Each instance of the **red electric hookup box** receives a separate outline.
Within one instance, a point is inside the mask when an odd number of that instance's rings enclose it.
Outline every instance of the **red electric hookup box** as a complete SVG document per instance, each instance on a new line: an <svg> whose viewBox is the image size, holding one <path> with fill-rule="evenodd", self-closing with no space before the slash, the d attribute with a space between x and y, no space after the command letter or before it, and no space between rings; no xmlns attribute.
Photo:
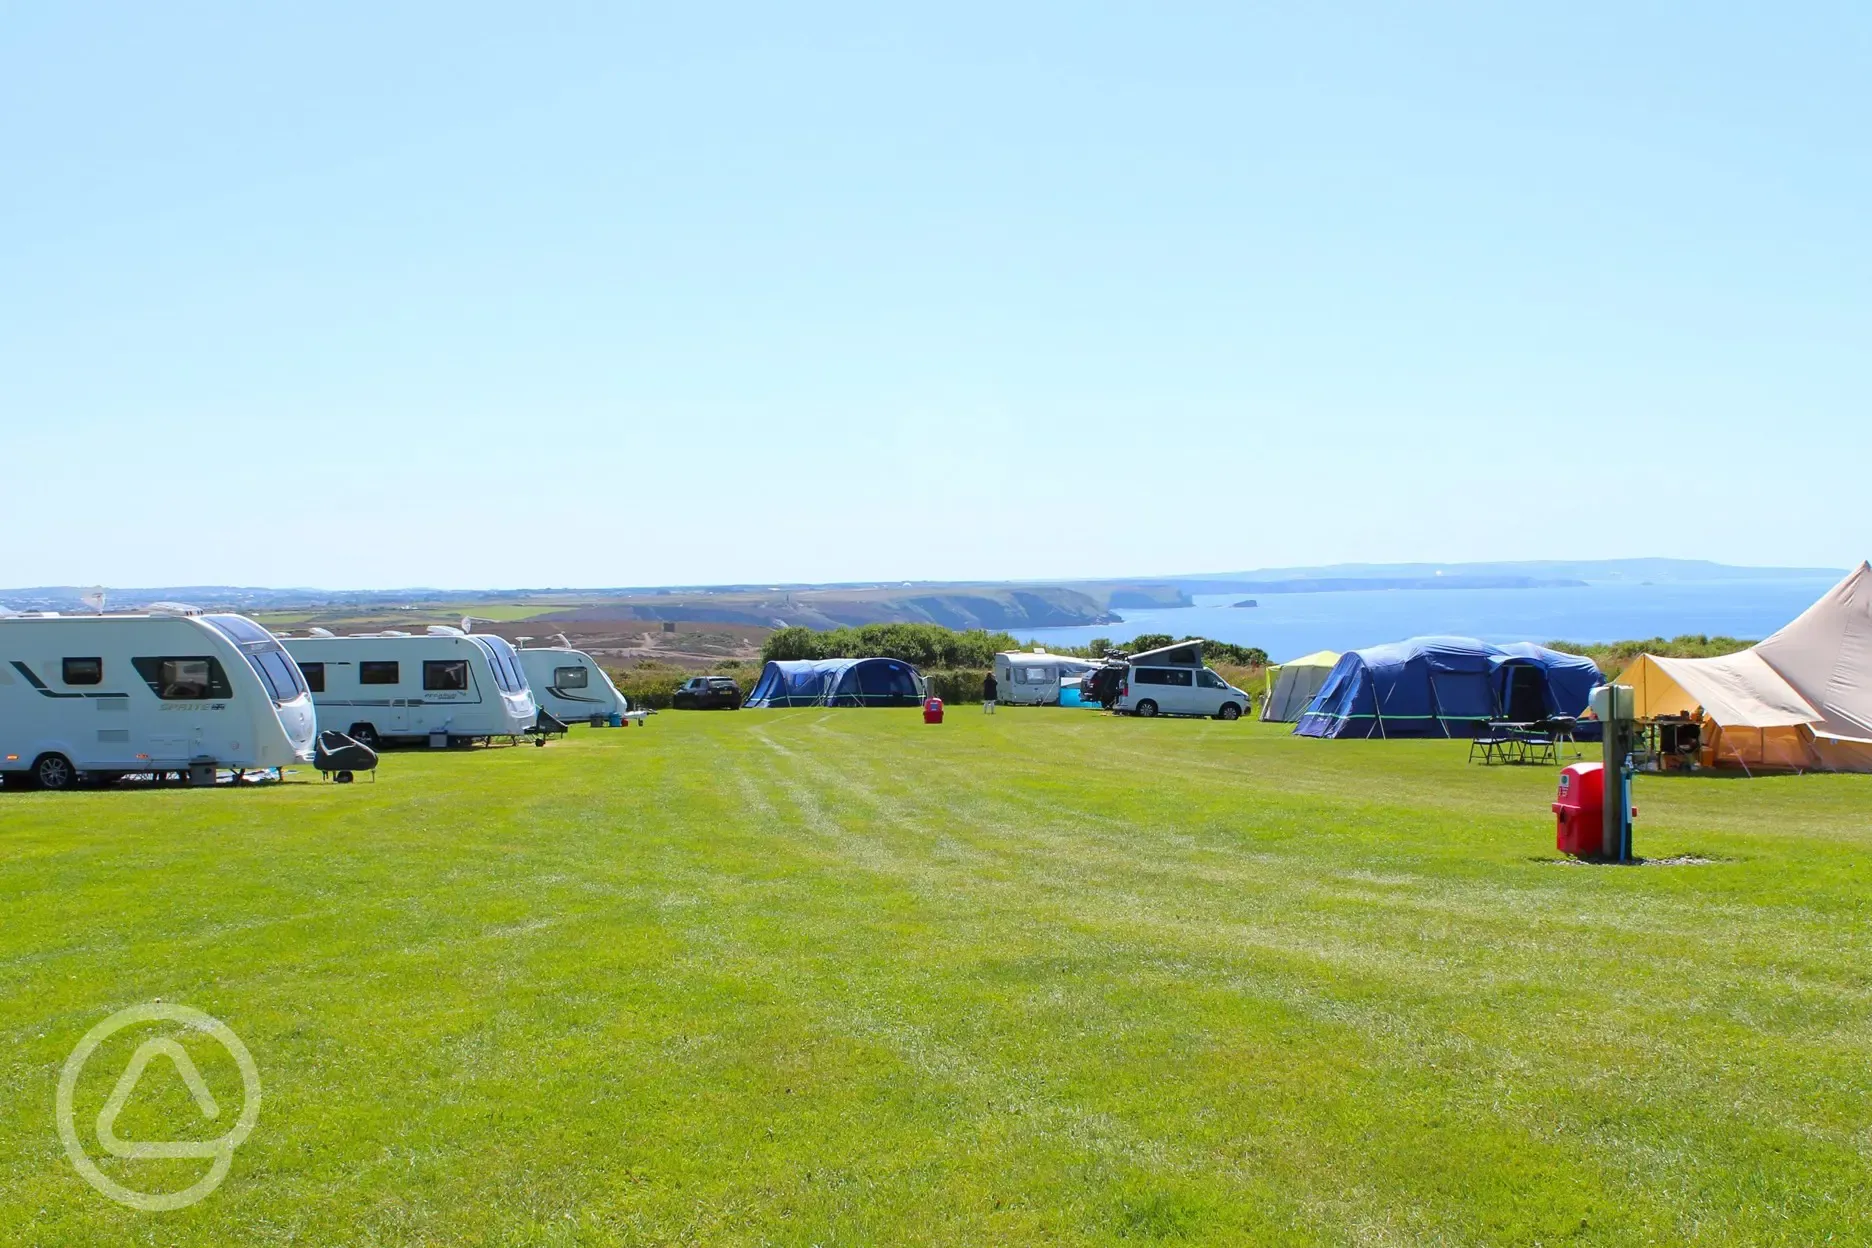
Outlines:
<svg viewBox="0 0 1872 1248"><path fill-rule="evenodd" d="M1556 847L1561 852L1575 856L1596 857L1602 853L1603 837L1604 769L1602 763L1588 762L1567 766L1560 774L1558 794L1551 808L1556 816Z"/></svg>

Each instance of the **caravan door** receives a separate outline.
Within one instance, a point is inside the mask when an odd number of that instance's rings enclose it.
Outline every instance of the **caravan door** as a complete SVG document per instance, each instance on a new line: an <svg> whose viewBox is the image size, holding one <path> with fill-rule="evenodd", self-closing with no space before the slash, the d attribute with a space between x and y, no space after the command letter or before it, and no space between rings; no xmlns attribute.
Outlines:
<svg viewBox="0 0 1872 1248"><path fill-rule="evenodd" d="M358 660L355 668L358 690L354 717L356 721L371 723L380 736L401 736L410 732L409 693L404 687L403 664L397 660Z"/></svg>

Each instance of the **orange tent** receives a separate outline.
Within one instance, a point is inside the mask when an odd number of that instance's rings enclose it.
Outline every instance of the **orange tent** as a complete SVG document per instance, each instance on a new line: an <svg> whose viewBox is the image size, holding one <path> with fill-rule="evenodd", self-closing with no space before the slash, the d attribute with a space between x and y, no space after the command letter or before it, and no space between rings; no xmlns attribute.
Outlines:
<svg viewBox="0 0 1872 1248"><path fill-rule="evenodd" d="M1707 765L1872 772L1872 564L1864 563L1787 627L1747 651L1712 659L1679 659L1643 655L1616 680L1633 688L1637 716L1696 713L1705 725L1703 762Z"/></svg>

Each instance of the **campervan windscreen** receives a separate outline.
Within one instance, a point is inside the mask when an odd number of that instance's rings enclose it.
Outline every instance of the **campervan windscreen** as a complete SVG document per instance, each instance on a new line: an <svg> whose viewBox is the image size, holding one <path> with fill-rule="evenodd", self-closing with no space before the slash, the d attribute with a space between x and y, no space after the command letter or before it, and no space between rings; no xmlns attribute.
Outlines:
<svg viewBox="0 0 1872 1248"><path fill-rule="evenodd" d="M276 703L288 702L306 693L308 688L299 669L280 643L268 632L250 620L238 615L204 615L201 619L237 646Z"/></svg>
<svg viewBox="0 0 1872 1248"><path fill-rule="evenodd" d="M502 638L474 634L469 639L477 644L487 653L499 688L505 693L518 693L524 691L529 687L520 669L516 653L511 645Z"/></svg>

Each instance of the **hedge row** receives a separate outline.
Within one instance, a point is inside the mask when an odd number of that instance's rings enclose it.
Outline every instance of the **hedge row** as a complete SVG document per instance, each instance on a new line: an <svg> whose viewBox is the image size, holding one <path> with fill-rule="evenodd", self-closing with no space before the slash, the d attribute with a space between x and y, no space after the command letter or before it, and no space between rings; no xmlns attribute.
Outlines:
<svg viewBox="0 0 1872 1248"><path fill-rule="evenodd" d="M675 689L697 673L677 668L654 667L650 668L606 669L617 687L628 699L634 709L667 709L671 706ZM709 673L735 679L745 698L751 691L759 676L759 670L738 669Z"/></svg>
<svg viewBox="0 0 1872 1248"><path fill-rule="evenodd" d="M965 668L935 671L923 673L931 695L940 698L947 704L978 703L982 702L982 688L987 669L969 669Z"/></svg>
<svg viewBox="0 0 1872 1248"><path fill-rule="evenodd" d="M762 646L764 661L869 657L895 658L926 670L987 668L997 652L1020 649L1020 644L1010 633L978 629L957 631L935 624L889 623L818 631L798 626L775 631Z"/></svg>

